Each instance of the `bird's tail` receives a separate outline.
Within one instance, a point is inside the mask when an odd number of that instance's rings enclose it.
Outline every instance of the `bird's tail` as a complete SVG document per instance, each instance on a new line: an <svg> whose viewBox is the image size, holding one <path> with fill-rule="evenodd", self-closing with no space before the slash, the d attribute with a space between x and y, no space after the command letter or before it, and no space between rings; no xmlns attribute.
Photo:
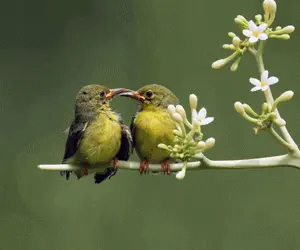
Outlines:
<svg viewBox="0 0 300 250"><path fill-rule="evenodd" d="M108 178L110 179L110 178L116 174L117 170L117 169L115 170L111 168L107 168L105 172L103 173L95 173L94 178L95 185L96 184L98 184L102 182Z"/></svg>

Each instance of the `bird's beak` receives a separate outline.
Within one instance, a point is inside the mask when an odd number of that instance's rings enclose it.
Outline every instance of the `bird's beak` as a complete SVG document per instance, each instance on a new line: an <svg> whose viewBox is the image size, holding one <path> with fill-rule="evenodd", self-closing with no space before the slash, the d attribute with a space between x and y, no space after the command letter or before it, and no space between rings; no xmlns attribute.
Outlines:
<svg viewBox="0 0 300 250"><path fill-rule="evenodd" d="M114 96L125 92L131 91L133 91L125 88L116 88L114 89L110 89L109 93L106 95L106 99L109 100L113 98Z"/></svg>
<svg viewBox="0 0 300 250"><path fill-rule="evenodd" d="M130 92L125 92L120 94L120 96L123 96L135 99L139 101L140 102L144 102L145 98L144 96L140 95L139 94L137 91L128 91Z"/></svg>

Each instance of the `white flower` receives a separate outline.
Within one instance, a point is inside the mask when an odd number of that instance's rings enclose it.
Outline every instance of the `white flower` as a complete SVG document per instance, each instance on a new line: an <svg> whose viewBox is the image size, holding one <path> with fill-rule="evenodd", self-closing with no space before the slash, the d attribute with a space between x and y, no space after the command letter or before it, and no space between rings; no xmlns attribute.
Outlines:
<svg viewBox="0 0 300 250"><path fill-rule="evenodd" d="M259 40L266 40L268 37L266 33L264 33L264 32L268 25L265 23L263 23L258 26L258 27L252 20L248 22L248 28L250 29L245 29L244 28L243 33L245 36L250 38L249 41L251 43L255 43Z"/></svg>
<svg viewBox="0 0 300 250"><path fill-rule="evenodd" d="M202 107L198 113L194 109L192 113L193 119L194 121L194 119L199 121L200 125L206 125L212 122L215 119L212 117L206 117L207 113L207 111L203 106L203 109Z"/></svg>
<svg viewBox="0 0 300 250"><path fill-rule="evenodd" d="M261 75L261 81L258 81L260 80L254 78L250 78L249 80L251 84L255 85L256 86L251 89L252 93L254 91L260 90L264 91L268 89L270 85L277 83L279 80L278 78L273 76L269 78L268 77L268 72L266 69Z"/></svg>

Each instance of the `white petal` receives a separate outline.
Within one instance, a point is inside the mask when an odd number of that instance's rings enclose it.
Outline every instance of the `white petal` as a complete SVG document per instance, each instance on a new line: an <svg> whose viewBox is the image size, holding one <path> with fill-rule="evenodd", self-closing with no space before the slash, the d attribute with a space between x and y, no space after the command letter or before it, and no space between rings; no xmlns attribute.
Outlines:
<svg viewBox="0 0 300 250"><path fill-rule="evenodd" d="M273 76L273 77L268 78L267 83L270 85L277 83L279 80L278 78Z"/></svg>
<svg viewBox="0 0 300 250"><path fill-rule="evenodd" d="M248 23L249 30L252 31L256 31L258 28L255 23L254 23L251 19Z"/></svg>
<svg viewBox="0 0 300 250"><path fill-rule="evenodd" d="M267 34L266 33L262 33L257 37L261 40L267 40L268 38Z"/></svg>
<svg viewBox="0 0 300 250"><path fill-rule="evenodd" d="M265 70L261 75L261 82L267 82L268 81L268 77L269 73L268 70Z"/></svg>
<svg viewBox="0 0 300 250"><path fill-rule="evenodd" d="M252 92L260 90L262 88L259 86L255 86L257 87L253 87L250 91L252 91Z"/></svg>
<svg viewBox="0 0 300 250"><path fill-rule="evenodd" d="M250 83L256 86L260 86L261 84L261 83L258 79L254 78L250 78L249 81Z"/></svg>
<svg viewBox="0 0 300 250"><path fill-rule="evenodd" d="M198 114L198 117L201 119L205 119L205 118L207 114L207 110L203 107L204 108L201 108Z"/></svg>
<svg viewBox="0 0 300 250"><path fill-rule="evenodd" d="M263 32L264 32L268 25L265 23L264 23L260 25L259 24L258 31Z"/></svg>
<svg viewBox="0 0 300 250"><path fill-rule="evenodd" d="M206 125L212 122L214 119L213 117L207 117L209 118L205 118L205 119L201 121L201 125Z"/></svg>
<svg viewBox="0 0 300 250"><path fill-rule="evenodd" d="M258 38L254 36L251 36L249 40L250 43L256 43L258 40Z"/></svg>
<svg viewBox="0 0 300 250"><path fill-rule="evenodd" d="M194 108L192 111L192 117L193 121L194 119L198 119L198 114L196 110Z"/></svg>
<svg viewBox="0 0 300 250"><path fill-rule="evenodd" d="M269 89L269 85L266 85L262 87L262 91L264 91L268 89Z"/></svg>
<svg viewBox="0 0 300 250"><path fill-rule="evenodd" d="M245 36L247 37L251 37L252 36L252 32L249 30L244 29L243 31L242 31Z"/></svg>

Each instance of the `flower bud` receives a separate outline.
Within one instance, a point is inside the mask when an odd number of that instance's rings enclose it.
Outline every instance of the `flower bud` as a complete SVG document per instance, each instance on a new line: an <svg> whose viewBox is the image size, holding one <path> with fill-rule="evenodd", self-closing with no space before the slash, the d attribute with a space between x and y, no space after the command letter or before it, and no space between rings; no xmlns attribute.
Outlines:
<svg viewBox="0 0 300 250"><path fill-rule="evenodd" d="M174 105L169 105L168 108L168 112L170 115L170 116L174 115L172 114L176 112L175 107Z"/></svg>
<svg viewBox="0 0 300 250"><path fill-rule="evenodd" d="M173 134L178 136L182 136L182 132L180 130L174 129L173 132Z"/></svg>
<svg viewBox="0 0 300 250"><path fill-rule="evenodd" d="M239 37L235 36L237 37L235 37L232 39L232 43L235 47L239 47L241 41Z"/></svg>
<svg viewBox="0 0 300 250"><path fill-rule="evenodd" d="M264 114L269 112L271 109L269 104L267 103L263 103L262 106L262 111Z"/></svg>
<svg viewBox="0 0 300 250"><path fill-rule="evenodd" d="M262 19L262 15L258 14L259 15L255 15L255 20L257 23L261 23Z"/></svg>
<svg viewBox="0 0 300 250"><path fill-rule="evenodd" d="M234 72L238 69L239 63L240 62L242 57L238 57L235 61L230 68L231 71Z"/></svg>
<svg viewBox="0 0 300 250"><path fill-rule="evenodd" d="M243 104L240 102L236 102L235 101L234 106L237 112L241 114L241 115L245 114L245 110Z"/></svg>
<svg viewBox="0 0 300 250"><path fill-rule="evenodd" d="M162 143L157 145L159 146L158 147L162 149L169 150L168 146Z"/></svg>
<svg viewBox="0 0 300 250"><path fill-rule="evenodd" d="M294 26L290 25L287 26L280 30L280 33L283 33L288 34L294 32L295 28Z"/></svg>
<svg viewBox="0 0 300 250"><path fill-rule="evenodd" d="M223 49L230 50L235 50L235 48L233 44L223 44L222 47Z"/></svg>
<svg viewBox="0 0 300 250"><path fill-rule="evenodd" d="M181 116L184 120L186 117L186 113L183 107L184 106L178 105L176 107L176 112L178 112Z"/></svg>
<svg viewBox="0 0 300 250"><path fill-rule="evenodd" d="M176 179L178 180L182 180L185 176L186 172L186 168L183 168L182 170L176 173Z"/></svg>
<svg viewBox="0 0 300 250"><path fill-rule="evenodd" d="M290 38L290 36L288 34L284 34L278 37L279 38L285 40L289 40Z"/></svg>
<svg viewBox="0 0 300 250"><path fill-rule="evenodd" d="M244 103L243 106L245 110L246 113L255 117L259 117L259 116L248 104Z"/></svg>
<svg viewBox="0 0 300 250"><path fill-rule="evenodd" d="M204 141L200 141L199 143L198 141L197 147L198 149L202 149L206 148L206 143Z"/></svg>
<svg viewBox="0 0 300 250"><path fill-rule="evenodd" d="M277 103L287 101L291 99L293 97L294 93L293 91L289 90L290 91L286 91L279 96L276 100L276 102L279 102Z"/></svg>
<svg viewBox="0 0 300 250"><path fill-rule="evenodd" d="M226 66L224 65L228 62L224 59L221 59L216 61L210 66L214 69L218 69L224 66Z"/></svg>
<svg viewBox="0 0 300 250"><path fill-rule="evenodd" d="M228 35L231 39L232 38L236 37L236 34L232 32L229 32Z"/></svg>
<svg viewBox="0 0 300 250"><path fill-rule="evenodd" d="M285 126L286 125L286 121L285 120L281 118L278 118L273 121L280 127Z"/></svg>
<svg viewBox="0 0 300 250"><path fill-rule="evenodd" d="M172 117L176 122L181 123L183 122L183 120L180 114L175 112L175 113L172 114Z"/></svg>
<svg viewBox="0 0 300 250"><path fill-rule="evenodd" d="M290 38L291 37L287 34L278 35L274 34L276 35L271 35L268 37L272 38L284 40L289 40Z"/></svg>
<svg viewBox="0 0 300 250"><path fill-rule="evenodd" d="M238 15L234 20L236 24L237 24L243 29L249 28L248 27L248 22L246 18L241 15Z"/></svg>
<svg viewBox="0 0 300 250"><path fill-rule="evenodd" d="M195 94L191 94L189 97L190 108L193 110L195 110L197 108L197 104L198 100L196 95Z"/></svg>
<svg viewBox="0 0 300 250"><path fill-rule="evenodd" d="M264 10L266 14L274 14L276 13L277 5L275 1L273 0L264 0L263 5Z"/></svg>
<svg viewBox="0 0 300 250"><path fill-rule="evenodd" d="M207 139L205 142L206 147L204 148L208 149L212 148L215 144L215 140L212 136L211 138Z"/></svg>

